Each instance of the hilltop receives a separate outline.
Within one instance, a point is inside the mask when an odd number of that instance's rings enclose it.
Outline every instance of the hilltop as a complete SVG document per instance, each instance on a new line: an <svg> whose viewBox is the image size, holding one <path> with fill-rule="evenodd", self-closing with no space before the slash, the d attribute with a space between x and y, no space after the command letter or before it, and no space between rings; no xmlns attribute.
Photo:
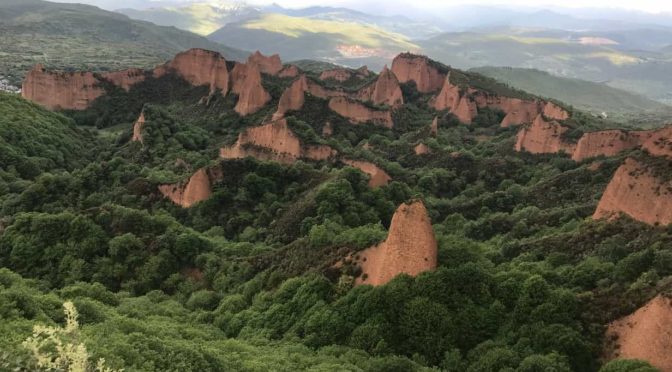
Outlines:
<svg viewBox="0 0 672 372"><path fill-rule="evenodd" d="M5 76L13 85L19 85L27 71L38 62L52 68L65 69L83 69L97 71L107 71L132 67L148 67L163 62L179 51L194 47L205 48L220 51L233 60L246 58L248 53L219 44L197 35L171 27L162 27L146 22L132 20L126 16L87 5L56 3L38 0L11 0L0 3L0 48L3 52L0 56L0 76Z"/></svg>

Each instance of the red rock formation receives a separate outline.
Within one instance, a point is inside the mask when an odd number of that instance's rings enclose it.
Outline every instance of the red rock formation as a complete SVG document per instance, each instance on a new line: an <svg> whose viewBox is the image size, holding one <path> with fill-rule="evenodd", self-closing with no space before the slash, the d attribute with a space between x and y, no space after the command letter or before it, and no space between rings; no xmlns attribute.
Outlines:
<svg viewBox="0 0 672 372"><path fill-rule="evenodd" d="M621 358L628 359L638 359L646 361L661 371L667 372L672 371L672 333L672 306L669 299L662 295L658 295L644 306L632 314L610 324L605 337L608 341L614 339L618 347L608 351L607 359Z"/></svg>
<svg viewBox="0 0 672 372"><path fill-rule="evenodd" d="M548 118L555 120L559 120L561 121L569 119L569 113L565 110L559 106L551 102L545 102L543 110L543 115Z"/></svg>
<svg viewBox="0 0 672 372"><path fill-rule="evenodd" d="M392 66L392 71L399 81L399 82L404 83L411 81L415 81L418 92L425 93L433 92L440 89L444 83L445 75L441 74L431 63L427 57L408 54L401 54L394 58Z"/></svg>
<svg viewBox="0 0 672 372"><path fill-rule="evenodd" d="M518 132L517 139L515 146L515 151L527 151L534 154L547 153L557 153L563 151L569 154L573 153L575 145L567 143L562 139L562 134L569 129L554 121L548 122L544 119L542 115L538 115L531 125L522 129Z"/></svg>
<svg viewBox="0 0 672 372"><path fill-rule="evenodd" d="M672 223L672 181L664 182L653 174L646 166L632 159L626 159L625 163L618 169L606 189L593 216L594 219L599 219L612 217L622 213L626 214L636 220L651 224L667 225Z"/></svg>
<svg viewBox="0 0 672 372"><path fill-rule="evenodd" d="M248 57L247 64L253 64L257 66L261 72L266 74L273 75L277 75L283 68L281 60L279 55L275 54L269 57L263 55L258 51Z"/></svg>
<svg viewBox="0 0 672 372"><path fill-rule="evenodd" d="M378 245L367 249L354 255L353 260L362 268L362 275L356 279L356 284L384 285L398 275L403 273L414 276L426 271L435 269L437 265L437 243L435 239L430 219L424 204L420 201L415 201L408 204L403 204L398 208L393 217L387 239Z"/></svg>
<svg viewBox="0 0 672 372"><path fill-rule="evenodd" d="M336 69L326 70L321 73L319 77L320 80L328 80L332 79L341 82L347 81L349 79L353 76L353 73L349 70L345 68L334 68Z"/></svg>
<svg viewBox="0 0 672 372"><path fill-rule="evenodd" d="M331 123L332 122L326 122L322 130L322 136L325 137L329 137L333 135L333 127Z"/></svg>
<svg viewBox="0 0 672 372"><path fill-rule="evenodd" d="M386 105L396 107L403 105L403 95L397 79L391 71L385 66L375 82L360 90L357 94L358 99L366 101L371 101L378 105Z"/></svg>
<svg viewBox="0 0 672 372"><path fill-rule="evenodd" d="M430 135L434 137L437 137L438 135L438 117L435 117L432 122L431 126L430 127Z"/></svg>
<svg viewBox="0 0 672 372"><path fill-rule="evenodd" d="M220 151L220 158L233 159L244 158L248 156L263 160L270 160L288 164L292 163L301 158L316 160L326 160L336 155L336 151L330 147L325 145L312 145L306 146L302 145L299 139L290 129L285 119L281 119L261 126L250 128L239 134L239 138L233 146L222 148Z"/></svg>
<svg viewBox="0 0 672 372"><path fill-rule="evenodd" d="M98 86L99 82L93 73L89 72L77 72L73 73L48 71L39 63L28 73L23 83L21 93L23 97L49 109L62 109L81 110L85 109L97 98L104 94L104 89Z"/></svg>
<svg viewBox="0 0 672 372"><path fill-rule="evenodd" d="M420 143L414 147L414 151L416 155L424 155L430 153L431 151L429 147L423 143Z"/></svg>
<svg viewBox="0 0 672 372"><path fill-rule="evenodd" d="M642 148L649 152L651 155L658 156L663 156L672 157L672 126L668 126L654 131L646 132L648 134L648 138L642 143ZM630 133L636 133L635 131Z"/></svg>
<svg viewBox="0 0 672 372"><path fill-rule="evenodd" d="M263 87L261 74L257 66L253 64L246 66L244 75L236 91L239 95L238 101L234 109L240 116L245 116L256 112L267 104L271 100L271 96Z"/></svg>
<svg viewBox="0 0 672 372"><path fill-rule="evenodd" d="M650 136L650 132L627 132L620 130L605 130L607 131L590 132L583 134L577 143L576 148L572 156L572 160L580 161L585 159L602 155L607 156L613 156L622 151L635 148L641 146L643 140Z"/></svg>
<svg viewBox="0 0 672 372"><path fill-rule="evenodd" d="M229 73L226 64L226 60L219 53L202 49L191 49L187 51L177 54L174 59L162 66L157 67L154 71L154 75L158 77L162 76L169 72L174 72L183 78L192 85L197 86L207 85L213 94L216 89L221 90L223 95L228 94L229 84Z"/></svg>
<svg viewBox="0 0 672 372"><path fill-rule="evenodd" d="M273 117L274 120L281 119L288 111L297 111L301 109L305 101L305 93L308 89L308 83L305 75L301 75L298 79L293 82L283 93L279 101L277 110Z"/></svg>
<svg viewBox="0 0 672 372"><path fill-rule="evenodd" d="M472 101L467 95L466 92L461 92L459 87L450 83L450 73L445 79L443 86L439 94L434 100L434 108L439 111L447 110L455 115L461 122L470 124L477 113L476 103Z"/></svg>
<svg viewBox="0 0 672 372"><path fill-rule="evenodd" d="M128 92L132 86L145 80L146 76L145 70L134 68L130 69L121 71L111 72L103 74L103 78L109 81L113 84L122 88Z"/></svg>
<svg viewBox="0 0 672 372"><path fill-rule="evenodd" d="M389 128L392 128L393 124L391 113L389 110L374 110L358 102L349 99L345 97L334 97L329 102L329 108L340 115L349 119L349 121L356 124L369 122Z"/></svg>
<svg viewBox="0 0 672 372"><path fill-rule="evenodd" d="M370 176L369 185L372 189L373 188L384 186L388 184L391 178L384 170L380 168L376 165L372 163L364 161L353 160L343 159L343 163L359 169Z"/></svg>
<svg viewBox="0 0 672 372"><path fill-rule="evenodd" d="M278 75L279 77L284 78L292 78L297 77L300 73L300 72L297 66L293 65L289 65L281 70Z"/></svg>
<svg viewBox="0 0 672 372"><path fill-rule="evenodd" d="M136 142L136 141L140 142L144 144L143 139L143 128L145 124L145 118L144 111L142 111L140 115L134 124L133 129L133 134L132 141Z"/></svg>
<svg viewBox="0 0 672 372"><path fill-rule="evenodd" d="M211 180L205 168L202 168L192 175L186 183L168 184L159 186L159 190L163 195L174 203L183 207L184 208L188 208L199 202L206 200L212 195Z"/></svg>

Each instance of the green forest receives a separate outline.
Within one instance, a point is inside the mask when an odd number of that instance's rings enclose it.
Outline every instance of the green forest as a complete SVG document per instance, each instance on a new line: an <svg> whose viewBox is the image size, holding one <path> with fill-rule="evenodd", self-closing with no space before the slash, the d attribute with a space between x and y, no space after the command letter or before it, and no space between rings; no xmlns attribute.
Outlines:
<svg viewBox="0 0 672 372"><path fill-rule="evenodd" d="M354 125L328 108L328 101L308 94L302 110L288 114L288 125L304 144L327 144L348 158L370 161L386 171L393 180L384 187L370 188L367 174L340 162L299 160L291 165L253 159L219 160L219 148L234 143L240 132L263 121L275 111L279 97L292 80L264 75L263 83L273 100L256 114L242 117L233 111L236 95L212 95L206 105L207 87L193 87L175 75L147 79L127 91L112 86L85 111L50 112L13 94L0 93L0 335L0 371L60 370L40 366L30 341L51 333L69 345L81 345L87 371L466 371L471 372L656 371L644 361L621 359L606 363L603 357L607 324L632 312L672 285L672 228L641 223L624 216L611 221L595 221L591 217L611 177L629 153L575 162L564 154L537 155L513 151L518 127L500 128L503 111L480 108L471 125L462 124L453 114L433 110L429 94L420 94L413 83L401 84L405 104L394 111L392 129L369 123ZM429 212L438 246L438 268L414 277L402 274L383 286L353 285L353 273L333 267L336 260L385 240L396 207L412 199L422 200ZM202 167L217 168L223 175L209 199L184 209L162 196L157 186L183 181ZM531 96L474 73L451 74L459 83L526 98ZM589 130L614 127L613 123L573 110L570 140ZM144 112L143 143L132 142L133 122ZM418 156L413 148L422 142L430 153ZM438 136L430 134L430 123L438 116ZM56 356L53 342L39 351ZM332 136L322 135L327 121L333 128Z"/></svg>

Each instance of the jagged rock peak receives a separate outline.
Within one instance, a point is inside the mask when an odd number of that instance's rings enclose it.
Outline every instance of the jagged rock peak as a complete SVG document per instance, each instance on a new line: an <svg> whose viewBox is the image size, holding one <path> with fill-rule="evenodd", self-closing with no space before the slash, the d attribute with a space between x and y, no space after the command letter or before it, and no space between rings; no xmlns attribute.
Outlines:
<svg viewBox="0 0 672 372"><path fill-rule="evenodd" d="M268 57L263 55L260 51L257 51L248 57L247 64L254 64L258 66L260 71L263 73L271 75L277 75L283 68L283 67L279 54L274 54Z"/></svg>
<svg viewBox="0 0 672 372"><path fill-rule="evenodd" d="M422 201L414 200L409 203L405 203L398 207L392 219L387 238L384 242L353 255L352 260L362 268L362 275L356 279L356 284L384 285L401 273L415 276L423 272L436 269L437 263L437 244L428 213Z"/></svg>

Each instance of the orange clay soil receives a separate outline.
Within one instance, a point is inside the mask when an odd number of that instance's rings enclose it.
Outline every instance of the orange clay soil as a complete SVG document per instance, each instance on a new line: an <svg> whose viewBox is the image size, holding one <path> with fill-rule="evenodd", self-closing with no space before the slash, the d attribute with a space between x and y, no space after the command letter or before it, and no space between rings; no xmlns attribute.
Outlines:
<svg viewBox="0 0 672 372"><path fill-rule="evenodd" d="M629 158L619 167L606 189L593 216L594 219L609 218L624 213L637 220L650 224L656 224L667 225L672 223L672 181L663 182L642 164Z"/></svg>
<svg viewBox="0 0 672 372"><path fill-rule="evenodd" d="M648 362L653 366L664 372L672 372L672 331L672 305L669 299L662 295L658 295L644 306L639 309L632 314L610 324L606 334L606 340L616 344L607 346L606 356L609 360L618 358L631 359L640 359Z"/></svg>
<svg viewBox="0 0 672 372"><path fill-rule="evenodd" d="M387 185L392 178L382 169L376 165L372 163L364 161L353 160L343 159L343 163L359 169L370 176L369 183L370 188L374 188Z"/></svg>
<svg viewBox="0 0 672 372"><path fill-rule="evenodd" d="M424 204L420 201L414 201L409 204L402 204L396 211L392 219L387 239L382 243L355 254L350 258L362 268L362 275L356 279L356 285L367 284L376 286L385 284L398 275L403 273L414 276L426 271L435 269L437 265L437 243L435 239L430 219Z"/></svg>

